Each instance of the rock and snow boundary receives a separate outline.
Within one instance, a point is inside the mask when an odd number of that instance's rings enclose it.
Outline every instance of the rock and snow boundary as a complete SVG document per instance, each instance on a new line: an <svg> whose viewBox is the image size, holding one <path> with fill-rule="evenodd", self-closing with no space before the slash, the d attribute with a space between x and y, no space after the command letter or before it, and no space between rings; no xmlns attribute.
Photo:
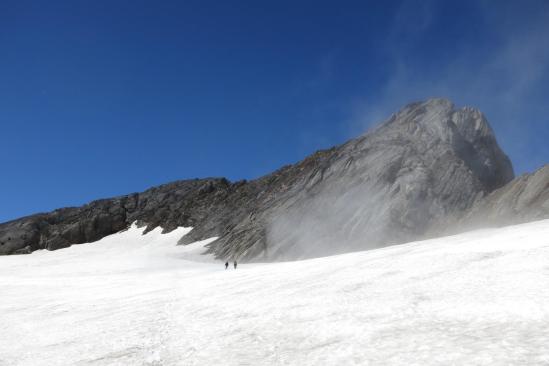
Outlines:
<svg viewBox="0 0 549 366"><path fill-rule="evenodd" d="M368 251L294 262L241 265L238 270L225 270L222 262L200 254L212 239L187 246L175 246L176 241L191 229L180 228L164 235L159 228L144 235L136 226L93 243L52 252L39 251L27 256L0 257L0 365L353 365L503 365L514 364L549 365L549 220L515 226L485 230Z"/></svg>

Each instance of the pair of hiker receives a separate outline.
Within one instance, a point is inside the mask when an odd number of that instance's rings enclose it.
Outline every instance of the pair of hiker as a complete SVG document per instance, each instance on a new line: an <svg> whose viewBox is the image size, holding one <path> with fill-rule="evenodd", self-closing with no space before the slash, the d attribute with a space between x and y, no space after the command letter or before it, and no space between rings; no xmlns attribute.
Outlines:
<svg viewBox="0 0 549 366"><path fill-rule="evenodd" d="M229 263L227 260L225 264L225 269L228 269ZM233 266L234 264L234 269L238 268L237 267L237 262L235 259Z"/></svg>

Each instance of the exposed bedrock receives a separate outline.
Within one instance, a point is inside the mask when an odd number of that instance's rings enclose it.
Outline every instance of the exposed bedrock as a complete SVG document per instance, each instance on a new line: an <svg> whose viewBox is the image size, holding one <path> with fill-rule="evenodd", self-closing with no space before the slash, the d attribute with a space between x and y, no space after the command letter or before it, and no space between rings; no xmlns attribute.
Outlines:
<svg viewBox="0 0 549 366"><path fill-rule="evenodd" d="M478 206L490 193L499 191L514 178L512 164L499 147L493 132L482 112L472 108L456 108L446 99L432 99L427 101L409 104L373 130L339 146L317 152L295 164L286 166L266 176L250 181L230 182L223 178L184 180L155 187L141 193L97 201L81 207L60 209L49 213L39 214L0 224L0 254L24 253L39 249L58 249L74 244L91 242L126 228L135 220L149 229L160 226L168 231L180 226L194 227L192 231L180 240L182 244L215 236L219 237L208 249L222 259L261 260L295 259L387 245L424 237L444 222L467 216L473 210L492 210ZM533 205L515 205L516 210L531 210ZM505 206L507 198L501 198L501 205ZM534 217L544 217L545 210ZM547 174L538 179L547 181Z"/></svg>

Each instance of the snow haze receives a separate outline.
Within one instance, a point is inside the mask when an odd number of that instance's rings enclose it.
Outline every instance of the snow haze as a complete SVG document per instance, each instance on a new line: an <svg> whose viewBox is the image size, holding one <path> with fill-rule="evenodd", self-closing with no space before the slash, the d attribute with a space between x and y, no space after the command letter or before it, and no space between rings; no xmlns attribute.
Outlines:
<svg viewBox="0 0 549 366"><path fill-rule="evenodd" d="M91 244L79 245L53 252L41 251L29 255L0 257L0 365L407 365L505 365L514 364L549 365L549 220L510 227L476 231L454 236L367 251L301 261L264 264L240 264L237 270L225 270L223 263L199 254L212 239L183 247L174 245L190 228L181 228L165 235L158 228L145 235L136 226Z"/></svg>

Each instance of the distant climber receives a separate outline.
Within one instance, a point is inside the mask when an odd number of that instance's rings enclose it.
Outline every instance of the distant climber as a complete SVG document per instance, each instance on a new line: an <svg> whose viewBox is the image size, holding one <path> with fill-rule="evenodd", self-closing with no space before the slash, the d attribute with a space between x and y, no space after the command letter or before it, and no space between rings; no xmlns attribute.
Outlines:
<svg viewBox="0 0 549 366"><path fill-rule="evenodd" d="M227 270L229 263L227 260L225 264L225 269Z"/></svg>
<svg viewBox="0 0 549 366"><path fill-rule="evenodd" d="M235 259L234 264L234 268L236 271L237 266L237 262Z"/></svg>

